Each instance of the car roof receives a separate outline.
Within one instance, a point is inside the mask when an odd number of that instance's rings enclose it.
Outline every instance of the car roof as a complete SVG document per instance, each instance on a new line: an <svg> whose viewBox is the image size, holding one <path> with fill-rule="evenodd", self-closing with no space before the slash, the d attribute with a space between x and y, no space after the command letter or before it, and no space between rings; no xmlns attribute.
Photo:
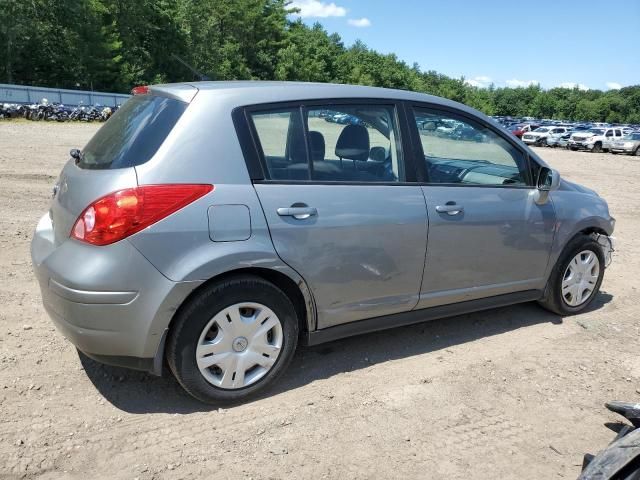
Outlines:
<svg viewBox="0 0 640 480"><path fill-rule="evenodd" d="M196 93L214 94L219 99L226 97L227 101L234 101L236 106L245 106L257 104L307 100L359 98L398 100L424 102L447 107L451 107L483 117L487 121L492 120L482 113L460 103L432 95L404 90L365 86L341 84L301 82L266 81L204 81L156 85L150 86L151 92L172 96L188 102L195 97Z"/></svg>

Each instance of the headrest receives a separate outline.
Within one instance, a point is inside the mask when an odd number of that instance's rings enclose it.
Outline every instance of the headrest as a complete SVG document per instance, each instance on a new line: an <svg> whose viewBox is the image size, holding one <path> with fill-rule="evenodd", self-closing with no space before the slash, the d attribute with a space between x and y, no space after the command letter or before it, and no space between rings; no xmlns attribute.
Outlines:
<svg viewBox="0 0 640 480"><path fill-rule="evenodd" d="M325 158L325 150L326 150L324 137L321 132L315 131L309 131L309 138L311 154L311 161L323 161Z"/></svg>
<svg viewBox="0 0 640 480"><path fill-rule="evenodd" d="M383 147L379 146L375 146L370 149L370 158L375 161L380 162L384 162L386 159L386 149Z"/></svg>
<svg viewBox="0 0 640 480"><path fill-rule="evenodd" d="M370 144L368 131L363 125L346 125L340 134L340 135L336 144L335 153L339 158L364 161L368 160L369 154L369 146Z"/></svg>

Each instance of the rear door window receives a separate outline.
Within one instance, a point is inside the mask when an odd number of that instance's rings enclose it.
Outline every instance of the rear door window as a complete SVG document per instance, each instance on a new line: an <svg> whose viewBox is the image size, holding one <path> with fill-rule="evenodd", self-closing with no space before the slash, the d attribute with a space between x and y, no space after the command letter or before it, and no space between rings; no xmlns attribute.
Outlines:
<svg viewBox="0 0 640 480"><path fill-rule="evenodd" d="M405 181L405 171L395 109L393 105L327 104L307 107L298 107L249 112L269 179L275 180L364 183L394 183Z"/></svg>
<svg viewBox="0 0 640 480"><path fill-rule="evenodd" d="M150 95L139 95L131 98L103 125L84 148L78 166L87 169L111 169L131 167L143 164L149 160L156 152L173 128L186 109L188 104L175 99Z"/></svg>
<svg viewBox="0 0 640 480"><path fill-rule="evenodd" d="M395 107L383 105L370 105L365 103L361 105L342 105L330 104L319 106L308 107L306 111L308 138L313 168L310 179L319 181L376 182L397 182L405 180L404 166L396 121Z"/></svg>

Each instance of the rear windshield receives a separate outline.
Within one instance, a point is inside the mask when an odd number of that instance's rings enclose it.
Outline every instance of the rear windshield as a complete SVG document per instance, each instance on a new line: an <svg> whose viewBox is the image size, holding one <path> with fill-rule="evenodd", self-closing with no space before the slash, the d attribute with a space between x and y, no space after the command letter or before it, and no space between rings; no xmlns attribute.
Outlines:
<svg viewBox="0 0 640 480"><path fill-rule="evenodd" d="M174 99L149 95L132 96L105 124L92 138L84 148L78 166L87 169L111 169L131 167L143 164L153 156L179 119L187 107L187 104Z"/></svg>

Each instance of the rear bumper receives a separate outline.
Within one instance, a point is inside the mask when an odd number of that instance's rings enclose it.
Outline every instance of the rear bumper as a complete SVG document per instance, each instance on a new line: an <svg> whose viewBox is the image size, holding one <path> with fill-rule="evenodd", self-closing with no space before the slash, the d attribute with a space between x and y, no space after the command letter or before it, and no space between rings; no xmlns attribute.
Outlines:
<svg viewBox="0 0 640 480"><path fill-rule="evenodd" d="M161 353L163 336L175 311L186 297L201 282L173 282L166 278L154 267L126 240L104 247L96 247L73 240L68 240L56 246L53 240L53 233L50 218L46 215L41 218L32 241L31 250L34 271L40 286L44 307L56 326L67 339L88 356L105 363L153 371L154 360Z"/></svg>

